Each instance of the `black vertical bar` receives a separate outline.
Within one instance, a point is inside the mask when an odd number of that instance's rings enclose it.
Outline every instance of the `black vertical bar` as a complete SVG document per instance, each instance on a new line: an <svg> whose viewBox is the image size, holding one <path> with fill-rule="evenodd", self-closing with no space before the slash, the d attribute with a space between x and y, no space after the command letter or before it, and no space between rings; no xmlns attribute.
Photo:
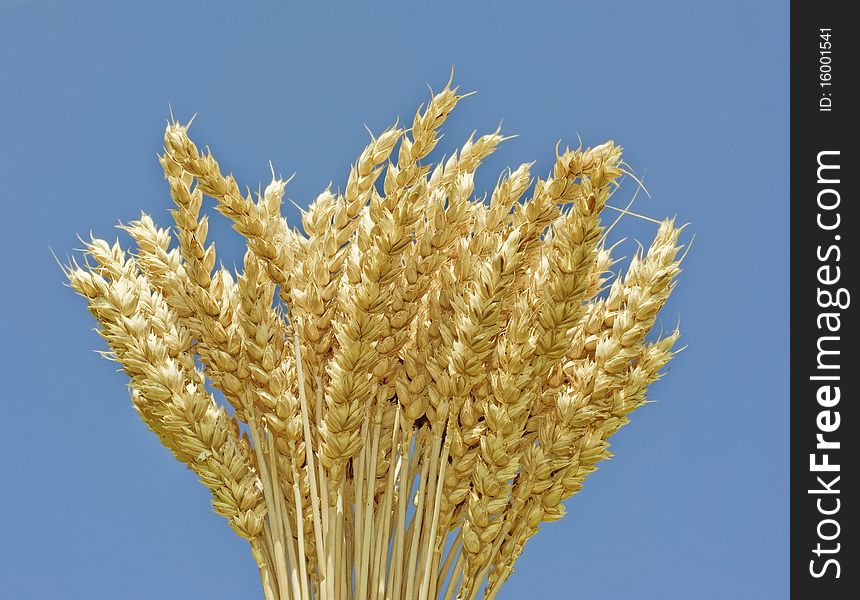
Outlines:
<svg viewBox="0 0 860 600"><path fill-rule="evenodd" d="M791 587L794 598L827 599L860 599L860 565L857 561L859 537L854 527L858 485L857 460L858 417L856 380L860 367L860 340L857 335L854 303L860 303L855 284L860 265L857 260L857 239L860 235L857 154L859 132L853 115L860 109L856 90L858 43L857 23L848 15L853 2L791 2L791 170L791 484Z"/></svg>

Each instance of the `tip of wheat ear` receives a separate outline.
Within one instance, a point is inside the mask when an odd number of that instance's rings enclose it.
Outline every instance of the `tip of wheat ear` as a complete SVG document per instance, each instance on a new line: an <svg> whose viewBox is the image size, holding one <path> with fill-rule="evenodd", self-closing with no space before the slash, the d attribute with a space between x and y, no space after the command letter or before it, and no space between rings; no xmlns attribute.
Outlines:
<svg viewBox="0 0 860 600"><path fill-rule="evenodd" d="M626 423L672 356L678 330L654 340L648 338L680 272L680 227L663 220L650 247L636 254L623 275L607 276L614 262L601 216L624 171L620 147L611 141L593 147L557 148L551 174L534 179L531 162L502 174L490 194L474 194L474 171L507 138L498 130L470 139L435 166L424 161L441 140L439 129L464 95L450 82L419 109L406 129L395 124L374 137L349 169L343 193L326 189L302 214L303 231L292 230L280 213L287 181L276 178L254 198L189 138L188 127L171 120L165 131L162 165L173 204L174 230L160 229L149 215L122 227L137 244L133 254L97 238L86 242L85 259L63 267L72 288L84 297L111 352L131 379L132 403L150 430L212 491L212 505L251 546L267 600L408 600L493 598L539 525L563 517L564 503L609 454L609 437ZM202 208L207 196L248 243L242 270L219 268ZM233 409L231 414L207 392L207 383L219 389Z"/></svg>

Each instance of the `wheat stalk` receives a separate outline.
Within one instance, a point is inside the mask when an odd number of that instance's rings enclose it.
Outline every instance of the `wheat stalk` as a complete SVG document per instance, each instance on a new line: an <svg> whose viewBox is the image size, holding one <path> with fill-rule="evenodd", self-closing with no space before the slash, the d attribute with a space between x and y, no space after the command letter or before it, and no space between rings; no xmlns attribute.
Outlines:
<svg viewBox="0 0 860 600"><path fill-rule="evenodd" d="M624 275L608 278L613 261L600 216L622 175L621 149L612 143L557 152L551 176L533 182L530 163L502 175L487 202L474 196L474 172L505 138L497 131L475 138L433 168L422 162L437 145L441 125L463 96L449 83L417 113L408 131L395 125L373 139L351 167L344 192L323 191L302 215L303 232L291 230L279 212L286 182L277 178L256 198L242 194L236 181L188 138L188 125L168 124L161 161L174 204L175 236L145 215L123 227L137 244L134 255L97 238L86 242L84 262L71 261L65 270L72 287L85 297L114 358L131 377L132 403L151 430L213 493L213 506L251 546L267 600L415 600L493 598L540 524L563 517L564 504L608 453L608 438L625 424L671 357L678 330L651 341L647 339L679 273L679 228L663 220L651 247L635 255ZM215 269L215 245L207 244L208 218L200 212L206 195L248 241L242 271ZM207 381L222 391L233 410L231 417L206 390Z"/></svg>

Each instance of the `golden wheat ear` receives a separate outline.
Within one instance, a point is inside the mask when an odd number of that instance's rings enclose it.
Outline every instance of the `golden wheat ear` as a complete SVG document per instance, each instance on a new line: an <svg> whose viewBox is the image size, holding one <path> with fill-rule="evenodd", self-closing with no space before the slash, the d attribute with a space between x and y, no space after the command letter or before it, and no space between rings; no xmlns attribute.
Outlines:
<svg viewBox="0 0 860 600"><path fill-rule="evenodd" d="M450 82L417 111L408 130L395 124L372 138L348 171L343 193L328 187L301 213L302 231L291 229L280 212L287 182L274 175L266 189L247 195L207 150L203 153L171 115L160 160L173 204L173 229L159 228L148 214L121 227L137 245L133 254L97 238L85 241L84 260L62 267L73 289L85 298L110 352L130 377L133 406L162 443L212 491L212 506L251 547L267 600L469 600L495 597L529 538L565 513L564 503L609 454L609 439L646 400L648 387L661 376L680 333L649 337L680 273L681 228L662 220L650 248L634 255L625 273L608 273L617 262L606 239L618 217L605 228L603 210L640 216L607 203L628 171L614 142L556 152L550 175L533 179L533 162L505 171L489 194L475 194L475 171L505 138L500 130L475 138L434 165L424 162L441 140L440 127L463 97ZM248 244L240 271L217 267L203 206L208 196ZM218 388L229 406L219 406L208 387Z"/></svg>

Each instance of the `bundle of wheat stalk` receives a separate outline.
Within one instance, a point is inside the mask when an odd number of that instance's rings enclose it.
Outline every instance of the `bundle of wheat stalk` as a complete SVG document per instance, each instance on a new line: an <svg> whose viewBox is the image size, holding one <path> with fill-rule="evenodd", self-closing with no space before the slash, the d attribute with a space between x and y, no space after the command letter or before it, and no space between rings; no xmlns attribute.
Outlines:
<svg viewBox="0 0 860 600"><path fill-rule="evenodd" d="M557 151L551 176L533 182L530 163L504 173L487 200L473 195L475 169L504 139L498 131L472 140L433 168L421 162L438 144L438 129L462 96L449 84L417 113L408 131L394 126L372 140L351 168L344 192L323 191L302 215L303 232L289 228L280 210L286 182L276 178L254 199L188 138L186 126L169 122L160 161L170 188L177 243L147 215L122 227L137 243L134 254L96 238L86 243L84 262L72 261L65 270L72 287L85 297L114 358L130 376L132 403L150 429L212 491L214 508L250 546L259 568L266 599L322 600L494 598L529 538L546 522L563 517L563 501L577 492L598 461L610 457L608 439L645 400L646 391L672 356L677 330L660 339L646 338L679 273L679 228L664 220L648 250L633 257L624 275L611 276L612 260L600 216L624 171L620 148L611 142L593 148ZM248 241L241 273L216 267L215 245L207 243L207 217L200 212L206 195ZM229 406L218 403L206 383L221 391Z"/></svg>

